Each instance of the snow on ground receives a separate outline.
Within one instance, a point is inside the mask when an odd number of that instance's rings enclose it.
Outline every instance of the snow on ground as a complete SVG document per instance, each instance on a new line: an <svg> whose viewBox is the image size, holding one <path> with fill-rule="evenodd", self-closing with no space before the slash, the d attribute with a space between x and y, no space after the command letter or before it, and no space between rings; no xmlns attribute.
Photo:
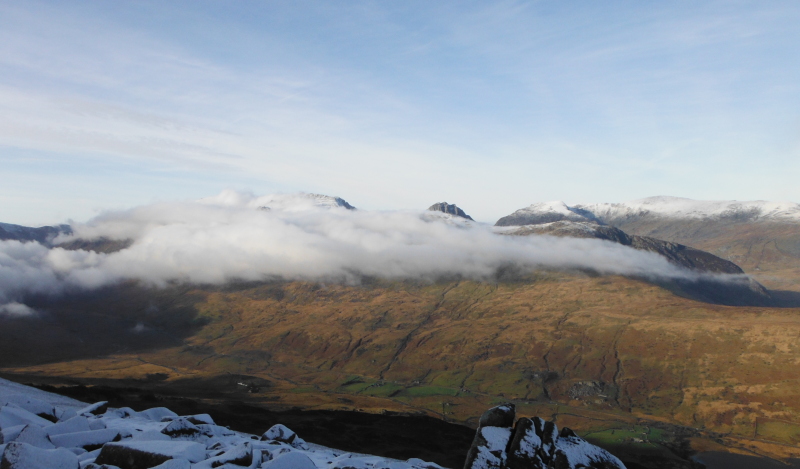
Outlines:
<svg viewBox="0 0 800 469"><path fill-rule="evenodd" d="M101 466L126 468L195 469L211 468L292 469L442 469L438 465L417 459L405 461L363 454L350 453L306 442L285 426L275 425L260 436L237 432L215 424L208 414L180 416L163 407L137 412L129 408L113 409L99 403L92 405L0 379L0 467L12 469L37 469L43 467L71 469L96 469Z"/></svg>
<svg viewBox="0 0 800 469"><path fill-rule="evenodd" d="M573 207L589 211L601 219L609 219L647 213L658 216L670 218L711 218L750 213L761 219L780 221L800 221L800 204L791 202L751 201L706 201L675 197L663 196L658 196L619 203L602 203L577 205Z"/></svg>
<svg viewBox="0 0 800 469"><path fill-rule="evenodd" d="M86 407L87 404L71 398L47 392L0 378L0 406L4 406L20 395L46 402L55 407L77 410Z"/></svg>
<svg viewBox="0 0 800 469"><path fill-rule="evenodd" d="M518 210L511 215L523 215L527 214L536 215L555 215L562 216L566 219L576 221L588 221L590 219L576 212L570 207L562 201L550 201L531 204L530 206Z"/></svg>

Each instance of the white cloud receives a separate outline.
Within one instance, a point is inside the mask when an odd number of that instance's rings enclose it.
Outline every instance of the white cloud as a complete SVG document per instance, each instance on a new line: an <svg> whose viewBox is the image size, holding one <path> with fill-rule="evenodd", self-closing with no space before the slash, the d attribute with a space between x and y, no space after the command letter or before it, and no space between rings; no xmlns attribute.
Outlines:
<svg viewBox="0 0 800 469"><path fill-rule="evenodd" d="M540 268L561 269L589 269L601 273L655 278L697 278L697 274L676 267L661 256L601 240L530 236L522 237L498 235L489 225L456 223L410 211L383 212L319 207L319 200L303 195L257 196L229 191L200 201L160 203L104 214L85 224L74 225L75 237L90 238L133 239L131 247L107 255L81 250L50 249L35 243L0 241L0 301L17 301L32 293L58 293L70 288L96 288L130 278L161 286L173 281L216 285L233 280L297 279L357 283L363 275L392 279L428 279L456 275L479 280L492 279L501 268L512 266L529 271Z"/></svg>

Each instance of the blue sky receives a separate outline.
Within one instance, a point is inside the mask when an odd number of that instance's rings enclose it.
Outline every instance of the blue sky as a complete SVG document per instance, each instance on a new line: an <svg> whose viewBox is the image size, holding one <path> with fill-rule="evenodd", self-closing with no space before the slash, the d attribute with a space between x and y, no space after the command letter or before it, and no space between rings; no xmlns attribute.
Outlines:
<svg viewBox="0 0 800 469"><path fill-rule="evenodd" d="M758 199L800 201L800 27L800 4L795 2L203 2L0 2L0 222L36 225L85 220L102 211L157 201L202 198L228 188L263 193L302 191L338 195L362 209L422 209L439 200L458 204L475 218L489 222L536 201L563 200L569 203L617 202L661 194L703 199Z"/></svg>

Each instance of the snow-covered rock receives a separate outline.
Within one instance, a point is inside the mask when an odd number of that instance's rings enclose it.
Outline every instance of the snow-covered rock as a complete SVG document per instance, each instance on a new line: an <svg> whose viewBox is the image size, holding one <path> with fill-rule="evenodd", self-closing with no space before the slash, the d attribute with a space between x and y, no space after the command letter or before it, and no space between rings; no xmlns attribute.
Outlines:
<svg viewBox="0 0 800 469"><path fill-rule="evenodd" d="M14 438L14 442L24 443L43 449L55 449L56 446L52 443L42 427L34 424L30 424L25 426L19 434Z"/></svg>
<svg viewBox="0 0 800 469"><path fill-rule="evenodd" d="M53 444L59 447L74 448L82 448L91 451L101 447L106 443L121 439L120 431L112 429L102 429L98 430L92 430L79 432L58 434L49 436Z"/></svg>
<svg viewBox="0 0 800 469"><path fill-rule="evenodd" d="M50 436L67 433L86 432L91 430L89 422L87 418L82 416L76 416L65 421L54 424L45 428L46 433Z"/></svg>
<svg viewBox="0 0 800 469"><path fill-rule="evenodd" d="M59 420L54 406L46 402L39 399L21 394L15 394L6 397L5 399L6 403L12 403L38 416L50 421L55 422Z"/></svg>
<svg viewBox="0 0 800 469"><path fill-rule="evenodd" d="M215 424L208 414L181 416L164 407L135 412L130 409L105 409L106 403L86 404L75 401L59 401L59 396L38 393L34 399L15 398L0 402L5 404L0 410L6 425L0 430L1 469L152 469L442 469L439 465L414 458L404 461L369 455L343 452L306 442L284 425L274 425L260 437L235 431ZM520 419L514 428L515 408L509 404L489 409L481 418L465 469L530 469L541 468L564 469L624 469L621 462L605 451L586 442L567 429L558 432L554 424L540 419ZM69 417L60 422L53 423L34 414L41 410L48 414ZM0 392L6 383L0 378Z"/></svg>
<svg viewBox="0 0 800 469"><path fill-rule="evenodd" d="M33 424L42 427L51 425L51 422L12 403L9 403L0 408L0 429L20 425L24 425Z"/></svg>
<svg viewBox="0 0 800 469"><path fill-rule="evenodd" d="M108 405L107 401L102 401L90 405L83 408L77 411L78 415L99 415L104 413L108 410Z"/></svg>
<svg viewBox="0 0 800 469"><path fill-rule="evenodd" d="M46 450L25 443L15 442L7 444L3 452L0 461L0 466L4 469L79 469L79 462L77 456L68 450L62 448Z"/></svg>
<svg viewBox="0 0 800 469"><path fill-rule="evenodd" d="M187 419L182 417L180 417L173 420L162 429L160 432L172 438L191 438L200 434L201 430Z"/></svg>
<svg viewBox="0 0 800 469"><path fill-rule="evenodd" d="M114 465L124 469L150 468L163 463L171 459L185 459L193 463L197 463L206 459L206 446L199 443L184 441L126 441L105 444L95 462L99 464L105 464Z"/></svg>
<svg viewBox="0 0 800 469"><path fill-rule="evenodd" d="M305 441L298 437L296 433L281 424L274 425L262 435L262 441L266 441L271 440L286 443L295 448L302 449L308 449L308 446Z"/></svg>
<svg viewBox="0 0 800 469"><path fill-rule="evenodd" d="M559 435L556 424L537 418L532 419L520 418L512 430L515 409L513 404L506 404L489 410L482 416L465 465L465 469L624 469L625 467L620 460L606 451L585 441L569 429L564 427Z"/></svg>
<svg viewBox="0 0 800 469"><path fill-rule="evenodd" d="M0 414L3 418L0 447L4 460L2 468L31 469L37 468L76 469L136 469L140 468L179 469L267 469L343 469L347 468L370 469L441 469L437 465L419 460L400 461L369 455L345 453L318 445L308 444L290 429L282 425L274 425L260 437L238 432L216 424L208 414L181 416L163 407L136 412L129 408L105 410L107 403L86 404L0 380ZM65 417L57 424L31 413L44 409L50 412L51 405L57 416ZM8 400L2 399L12 394L24 394L28 388L39 402L18 397ZM31 411L20 408L19 403L27 405Z"/></svg>
<svg viewBox="0 0 800 469"><path fill-rule="evenodd" d="M317 467L311 459L305 454L298 452L287 452L266 463L261 467L264 469L316 469Z"/></svg>

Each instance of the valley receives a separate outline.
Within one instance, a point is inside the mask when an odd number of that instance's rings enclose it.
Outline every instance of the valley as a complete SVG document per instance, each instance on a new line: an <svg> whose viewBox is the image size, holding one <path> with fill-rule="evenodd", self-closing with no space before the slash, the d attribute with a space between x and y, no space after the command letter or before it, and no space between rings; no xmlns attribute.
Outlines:
<svg viewBox="0 0 800 469"><path fill-rule="evenodd" d="M691 301L639 280L560 272L540 272L515 281L492 283L453 280L433 283L368 280L357 286L288 282L197 288L177 287L155 290L129 285L125 295L113 294L84 304L98 316L113 315L120 298L138 298L139 311L130 310L128 322L159 337L171 337L174 342L151 343L133 351L103 349L107 355L99 359L86 349L84 357L63 361L44 351L39 363L4 363L3 373L62 378L65 382L94 382L98 380L140 380L179 389L220 376L240 376L248 398L277 409L354 410L373 413L392 412L429 415L472 426L483 408L505 401L516 402L520 415L555 417L559 424L624 452L649 448L667 459L715 449L780 459L800 457L800 398L798 394L800 310L792 308L731 307ZM58 310L66 301L51 304L53 317L62 317ZM75 316L62 328L82 329ZM136 332L120 331L119 344L126 344L125 335ZM0 350L3 357L13 357L9 350Z"/></svg>
<svg viewBox="0 0 800 469"><path fill-rule="evenodd" d="M717 207L685 199L655 198L624 205L569 207L562 203L534 204L498 221L498 228L476 223L458 206L440 202L423 214L391 214L406 239L403 249L374 259L372 250L357 254L349 240L355 232L379 239L371 214L357 211L343 199L308 195L258 198L242 209L240 231L259 225L261 235L279 233L288 226L316 236L301 243L292 265L303 265L318 278L263 280L268 274L247 274L262 280L191 281L192 275L153 282L134 276L93 288L67 288L59 294L29 293L24 300L32 315L0 316L0 373L7 378L79 394L107 393L119 406L145 406L156 402L213 410L221 420L246 424L251 414L278 412L314 436L313 422L334 418L364 441L374 439L373 452L391 456L393 434L375 422L360 428L362 415L391 419L391 428L420 424L430 432L438 421L452 426L435 430L453 433L452 447L431 447L425 457L458 467L446 454L462 454L459 428L474 427L485 408L513 401L520 416L548 418L618 455L630 468L695 468L700 461L729 461L716 464L795 464L800 456L800 295L800 256L797 223L765 219L747 207L724 217L694 214L676 220L659 213L684 204ZM50 254L126 264L144 255L143 272L168 258L159 253L175 251L199 260L200 246L215 253L240 252L239 244L193 244L173 239L157 229L145 244L132 235L116 236L112 227L76 227L96 237L45 238ZM303 247L332 240L341 243L312 255L343 251L381 272L383 262L416 273L399 278L361 274L344 263L345 277L330 278L315 273ZM604 263L638 258L644 274L613 275L598 261L561 261L582 249L605 252ZM544 246L558 250L554 266L516 263L508 253L523 249L545 257ZM418 254L419 239L431 244L427 255L444 252L455 240L464 251L430 262ZM50 228L9 227L6 234L19 241L53 233ZM270 243L254 236L248 249L275 260ZM493 266L496 273L477 279L469 268L477 262ZM230 265L231 272L272 267L249 260ZM352 231L344 238L325 223L335 220ZM486 243L499 265L482 258L486 251L473 243ZM436 263L455 260L458 264L442 274ZM227 226L202 220L200 232ZM410 451L421 445L413 440L397 451ZM678 276L647 273L675 268ZM561 238L597 238L582 244ZM346 448L351 442L331 440L331 444Z"/></svg>

